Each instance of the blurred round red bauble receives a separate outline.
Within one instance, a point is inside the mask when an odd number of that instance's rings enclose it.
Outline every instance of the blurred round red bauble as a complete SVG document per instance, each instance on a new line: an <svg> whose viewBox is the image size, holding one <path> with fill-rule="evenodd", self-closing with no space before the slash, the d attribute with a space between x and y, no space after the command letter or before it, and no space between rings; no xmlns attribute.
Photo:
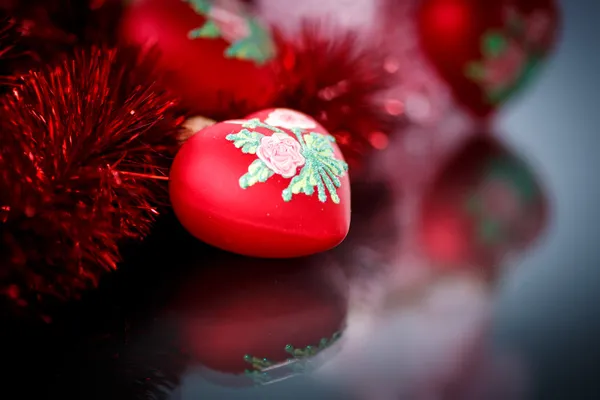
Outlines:
<svg viewBox="0 0 600 400"><path fill-rule="evenodd" d="M176 156L170 172L170 198L175 213L182 224L193 236L216 247L243 255L267 258L283 258L304 256L328 250L338 245L348 233L350 221L350 188L346 163L332 136L310 117L289 109L271 109L254 114L243 120L227 121L205 128L186 141Z"/></svg>
<svg viewBox="0 0 600 400"><path fill-rule="evenodd" d="M269 260L249 259L225 253L220 261L191 278L180 294L180 300L177 306L180 312L184 345L190 352L193 361L201 365L205 378L225 386L241 386L267 383L286 378L299 373L309 372L327 358L341 344L337 341L345 328L346 314L346 300L335 284L333 267L325 265L310 265L307 259L285 260Z"/></svg>
<svg viewBox="0 0 600 400"><path fill-rule="evenodd" d="M485 135L472 139L447 163L429 190L422 204L420 220L420 239L426 255L436 263L452 267L496 267L504 256L524 250L539 236L546 222L546 200L532 171L525 162L492 137Z"/></svg>
<svg viewBox="0 0 600 400"><path fill-rule="evenodd" d="M456 99L478 117L489 117L516 93L526 86L537 73L554 46L559 26L559 11L554 0L424 0L418 12L417 19L420 40L423 50L439 73L452 89Z"/></svg>
<svg viewBox="0 0 600 400"><path fill-rule="evenodd" d="M276 54L274 42L268 29L247 13L243 4L236 0L133 0L127 7L124 13L121 31L122 38L125 42L146 46L154 46L162 53L161 68L169 73L171 89L181 96L184 104L193 114L217 117L228 112L232 104L259 109L267 105L275 94L274 72L271 64Z"/></svg>

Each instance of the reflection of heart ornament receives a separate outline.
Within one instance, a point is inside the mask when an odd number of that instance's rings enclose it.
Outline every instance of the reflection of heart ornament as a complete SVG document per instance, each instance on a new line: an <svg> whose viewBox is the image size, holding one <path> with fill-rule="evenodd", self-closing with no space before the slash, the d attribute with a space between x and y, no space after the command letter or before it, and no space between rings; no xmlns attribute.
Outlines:
<svg viewBox="0 0 600 400"><path fill-rule="evenodd" d="M240 386L270 384L304 373L310 373L343 344L339 339L345 328L347 304L345 298L336 290L334 267L330 264L316 263L311 265L309 259L281 260L254 260L229 254L222 257L209 268L202 268L198 275L189 277L184 287L180 288L177 302L172 314L179 315L184 348L189 349L192 360L201 364L201 376L217 384L227 386Z"/></svg>
<svg viewBox="0 0 600 400"><path fill-rule="evenodd" d="M192 235L214 246L243 255L270 258L294 257L313 254L333 248L343 240L348 232L350 220L350 190L346 164L333 138L311 118L303 114L288 109L273 109L254 114L243 120L225 121L202 130L184 144L175 159L170 176L170 194L173 207L180 221Z"/></svg>
<svg viewBox="0 0 600 400"><path fill-rule="evenodd" d="M419 35L423 49L441 75L451 87L457 100L462 103L476 116L485 117L491 114L524 86L534 76L554 45L558 27L558 11L554 0L424 0L418 15Z"/></svg>
<svg viewBox="0 0 600 400"><path fill-rule="evenodd" d="M465 146L445 167L432 186L422 205L421 232L422 243L428 256L439 263L452 266L496 267L504 255L523 250L538 236L546 221L546 203L537 181L527 165L500 144L487 136L476 138Z"/></svg>
<svg viewBox="0 0 600 400"><path fill-rule="evenodd" d="M268 66L275 56L275 45L268 30L246 12L244 5L237 0L137 0L128 3L121 27L122 40L138 45L153 45L161 52L160 69L166 72L171 89L183 98L184 105L198 114L206 115L223 111L222 107L228 107L231 101L258 106L268 103L274 92L273 70Z"/></svg>

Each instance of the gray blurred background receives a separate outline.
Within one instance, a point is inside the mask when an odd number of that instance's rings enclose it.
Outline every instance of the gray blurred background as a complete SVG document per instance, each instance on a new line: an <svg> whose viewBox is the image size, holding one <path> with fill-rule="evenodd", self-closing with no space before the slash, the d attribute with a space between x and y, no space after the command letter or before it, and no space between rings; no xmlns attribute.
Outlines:
<svg viewBox="0 0 600 400"><path fill-rule="evenodd" d="M538 246L527 255L517 270L507 276L501 291L497 312L496 326L499 340L516 345L532 365L539 399L600 399L600 384L597 379L600 373L600 214L600 188L598 174L600 167L600 110L598 106L600 59L600 0L563 0L562 5L564 17L563 37L556 55L537 84L509 106L500 123L508 140L527 155L545 183L552 200L553 216L550 227Z"/></svg>

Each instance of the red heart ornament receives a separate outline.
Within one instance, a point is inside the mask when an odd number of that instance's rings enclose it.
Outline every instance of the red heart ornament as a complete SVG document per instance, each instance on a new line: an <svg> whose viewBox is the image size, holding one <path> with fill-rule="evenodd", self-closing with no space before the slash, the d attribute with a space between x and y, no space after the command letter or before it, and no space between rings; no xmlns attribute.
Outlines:
<svg viewBox="0 0 600 400"><path fill-rule="evenodd" d="M537 72L554 46L559 24L559 13L554 0L424 0L416 17L422 49L443 78L452 88L455 98L465 106L477 117L486 117L492 114L526 84Z"/></svg>
<svg viewBox="0 0 600 400"><path fill-rule="evenodd" d="M165 72L170 88L182 97L184 105L200 115L219 115L227 110L231 102L247 104L258 109L267 105L275 92L274 72L270 65L276 54L274 42L267 28L247 13L243 4L236 0L135 0L128 3L122 20L121 37L125 42L143 46L155 46L160 52L159 68Z"/></svg>
<svg viewBox="0 0 600 400"><path fill-rule="evenodd" d="M523 251L539 236L547 221L547 209L546 200L538 182L528 165L499 142L487 135L481 135L468 142L446 165L433 183L422 204L420 220L420 232L421 242L427 256L439 264L451 267L497 267L505 255Z"/></svg>
<svg viewBox="0 0 600 400"><path fill-rule="evenodd" d="M304 256L328 250L338 245L348 233L350 220L350 189L346 163L333 137L312 118L292 110L282 109L271 109L254 114L243 120L226 121L204 129L188 140L176 156L170 173L170 197L176 215L186 229L198 239L225 250L244 255L268 258L282 258Z"/></svg>

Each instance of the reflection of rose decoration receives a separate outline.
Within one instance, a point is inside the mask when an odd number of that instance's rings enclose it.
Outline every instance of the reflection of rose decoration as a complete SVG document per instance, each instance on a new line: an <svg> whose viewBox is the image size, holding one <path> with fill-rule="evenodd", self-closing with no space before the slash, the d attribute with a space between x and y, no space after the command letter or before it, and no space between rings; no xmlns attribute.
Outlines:
<svg viewBox="0 0 600 400"><path fill-rule="evenodd" d="M212 7L210 11L209 16L218 27L223 38L230 43L233 43L246 38L250 35L250 29L246 20L242 17L234 13L224 9L216 7Z"/></svg>
<svg viewBox="0 0 600 400"><path fill-rule="evenodd" d="M519 220L519 213L521 206L520 199L510 183L502 180L494 180L483 186L482 196L484 211L485 214L497 220L510 224Z"/></svg>
<svg viewBox="0 0 600 400"><path fill-rule="evenodd" d="M284 133L275 133L271 136L266 136L262 138L256 152L259 159L263 161L266 166L274 172L286 178L292 178L296 173L297 168L305 164L305 158L301 153L302 149L299 143L292 137Z"/></svg>
<svg viewBox="0 0 600 400"><path fill-rule="evenodd" d="M507 43L507 47L499 56L488 58L485 62L485 70L484 83L490 88L501 88L510 86L520 77L523 67L526 61L526 55L522 48L516 42L512 41Z"/></svg>
<svg viewBox="0 0 600 400"><path fill-rule="evenodd" d="M296 112L292 110L284 109L277 109L269 114L268 118L265 121L266 124L277 127L289 129L297 128L300 129L312 129L316 128L316 124L313 120L306 116L300 113Z"/></svg>
<svg viewBox="0 0 600 400"><path fill-rule="evenodd" d="M545 10L535 10L525 15L513 7L509 7L504 10L505 20L513 31L516 30L513 34L520 36L522 34L526 44L537 48L544 49L550 45L552 38L554 20L552 15Z"/></svg>

